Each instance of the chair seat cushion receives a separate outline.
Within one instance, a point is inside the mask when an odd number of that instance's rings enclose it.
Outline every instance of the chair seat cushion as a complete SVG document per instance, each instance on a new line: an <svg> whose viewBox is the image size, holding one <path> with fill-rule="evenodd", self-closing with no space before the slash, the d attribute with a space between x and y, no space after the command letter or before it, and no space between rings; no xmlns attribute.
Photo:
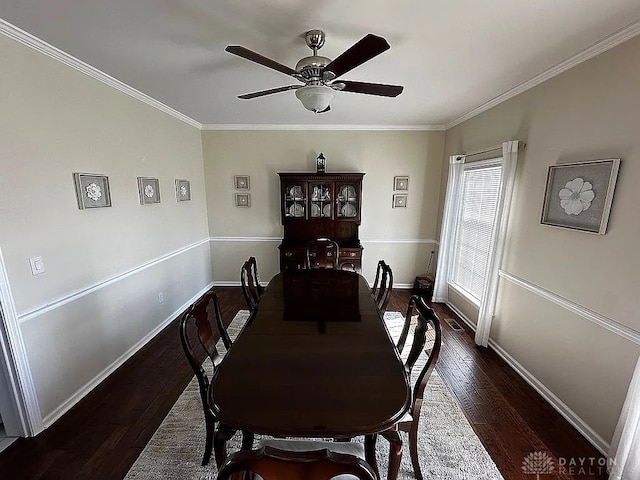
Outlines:
<svg viewBox="0 0 640 480"><path fill-rule="evenodd" d="M307 440L285 439L265 439L260 441L258 447L261 448L267 446L283 450L294 451L312 451L326 449L334 453L347 454L358 457L364 460L365 456L364 446L362 443L350 442L340 442L318 441ZM358 478L349 474L334 476L332 480L353 480Z"/></svg>
<svg viewBox="0 0 640 480"><path fill-rule="evenodd" d="M285 439L274 439L270 438L261 440L259 444L259 448L267 446L283 450L296 451L312 451L326 449L335 453L346 454L356 456L362 459L365 459L364 445L359 442L341 442L319 441L307 440Z"/></svg>

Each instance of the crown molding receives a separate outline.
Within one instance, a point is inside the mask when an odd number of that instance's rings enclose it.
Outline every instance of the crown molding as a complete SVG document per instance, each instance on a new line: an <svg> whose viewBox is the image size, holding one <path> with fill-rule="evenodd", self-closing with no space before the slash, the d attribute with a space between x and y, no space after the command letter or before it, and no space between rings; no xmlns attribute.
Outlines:
<svg viewBox="0 0 640 480"><path fill-rule="evenodd" d="M523 83L501 94L460 116L445 125L445 131L486 111L517 95L526 91L606 51L611 49L640 34L640 19L621 29L607 36L588 47Z"/></svg>
<svg viewBox="0 0 640 480"><path fill-rule="evenodd" d="M204 131L445 131L445 125L335 125L299 124L203 124L200 128Z"/></svg>
<svg viewBox="0 0 640 480"><path fill-rule="evenodd" d="M90 65L72 56L0 18L0 33L41 53L79 71L136 99L196 128L201 129L202 125L198 122L170 107L122 82Z"/></svg>

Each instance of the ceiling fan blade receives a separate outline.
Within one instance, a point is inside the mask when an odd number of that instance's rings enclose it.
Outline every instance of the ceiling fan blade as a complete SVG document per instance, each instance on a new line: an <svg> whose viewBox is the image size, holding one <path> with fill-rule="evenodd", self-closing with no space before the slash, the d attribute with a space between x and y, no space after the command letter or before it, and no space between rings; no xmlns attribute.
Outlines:
<svg viewBox="0 0 640 480"><path fill-rule="evenodd" d="M381 84L362 82L342 80L338 83L344 84L342 91L365 94L391 97L395 97L402 93L404 86Z"/></svg>
<svg viewBox="0 0 640 480"><path fill-rule="evenodd" d="M241 46L227 46L225 51L262 65L288 75L301 79L300 73L293 69Z"/></svg>
<svg viewBox="0 0 640 480"><path fill-rule="evenodd" d="M390 46L384 38L372 34L368 34L355 44L327 65L324 69L325 72L330 71L335 75L334 78L338 78L345 73L362 64L390 48Z"/></svg>
<svg viewBox="0 0 640 480"><path fill-rule="evenodd" d="M280 87L278 88L260 91L246 94L238 96L238 98L243 99L251 99L263 96L295 89L302 87L302 85L290 85L288 86Z"/></svg>

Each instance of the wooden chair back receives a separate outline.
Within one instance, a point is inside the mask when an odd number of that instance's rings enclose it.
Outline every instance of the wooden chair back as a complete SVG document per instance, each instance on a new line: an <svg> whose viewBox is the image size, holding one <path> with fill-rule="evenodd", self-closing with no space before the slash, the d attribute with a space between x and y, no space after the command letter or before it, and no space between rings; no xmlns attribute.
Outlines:
<svg viewBox="0 0 640 480"><path fill-rule="evenodd" d="M364 480L376 480L376 475L370 465L360 458L354 455L331 452L327 449L301 452L282 450L266 446L257 450L239 451L229 456L219 470L217 480L227 480L234 474L240 472L251 472L257 474L265 480L328 480L338 475L351 475L357 479Z"/></svg>
<svg viewBox="0 0 640 480"><path fill-rule="evenodd" d="M384 260L380 260L377 267L375 280L371 291L375 301L381 313L385 312L390 299L390 295L393 287L393 273L391 268Z"/></svg>
<svg viewBox="0 0 640 480"><path fill-rule="evenodd" d="M306 248L306 268L326 268L337 269L339 260L339 246L337 242L328 238L318 238L308 242Z"/></svg>
<svg viewBox="0 0 640 480"><path fill-rule="evenodd" d="M246 261L245 261L241 269L241 281L244 298L250 311L253 311L257 306L260 297L264 290L260 283L260 279L258 273L256 258L252 256Z"/></svg>
<svg viewBox="0 0 640 480"><path fill-rule="evenodd" d="M209 407L207 397L210 385L210 380L215 373L216 365L219 361L219 355L215 346L217 339L215 334L217 329L221 335L226 334L220 315L218 302L216 294L210 290L194 303L182 317L180 321L180 339L188 361L197 379L205 420L207 435L202 465L206 465L211 457L213 433L217 419ZM206 356L210 358L212 365L211 377L207 373L203 365ZM212 317L217 323L217 328L213 326Z"/></svg>
<svg viewBox="0 0 640 480"><path fill-rule="evenodd" d="M410 376L414 366L427 345L427 337L429 328L433 330L433 346L430 339L427 351L428 355L412 389L412 401L411 414L414 422L418 422L425 388L428 380L434 368L440 352L442 338L440 322L436 314L425 302L420 296L413 295L409 301L403 329L397 344L398 351L403 351L411 326L414 306L418 313L411 348L405 361L405 368Z"/></svg>

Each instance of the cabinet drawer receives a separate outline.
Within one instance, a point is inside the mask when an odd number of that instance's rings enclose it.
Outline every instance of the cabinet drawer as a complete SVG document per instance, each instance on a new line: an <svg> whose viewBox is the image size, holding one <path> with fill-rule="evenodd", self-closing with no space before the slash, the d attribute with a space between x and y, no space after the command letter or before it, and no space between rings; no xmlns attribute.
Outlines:
<svg viewBox="0 0 640 480"><path fill-rule="evenodd" d="M362 271L361 270L361 264L362 250L359 248L342 248L339 253L339 268L347 270L352 269L358 272Z"/></svg>
<svg viewBox="0 0 640 480"><path fill-rule="evenodd" d="M281 271L289 269L301 269L305 268L306 261L305 250L301 249L293 249L283 248L280 252L280 267Z"/></svg>

